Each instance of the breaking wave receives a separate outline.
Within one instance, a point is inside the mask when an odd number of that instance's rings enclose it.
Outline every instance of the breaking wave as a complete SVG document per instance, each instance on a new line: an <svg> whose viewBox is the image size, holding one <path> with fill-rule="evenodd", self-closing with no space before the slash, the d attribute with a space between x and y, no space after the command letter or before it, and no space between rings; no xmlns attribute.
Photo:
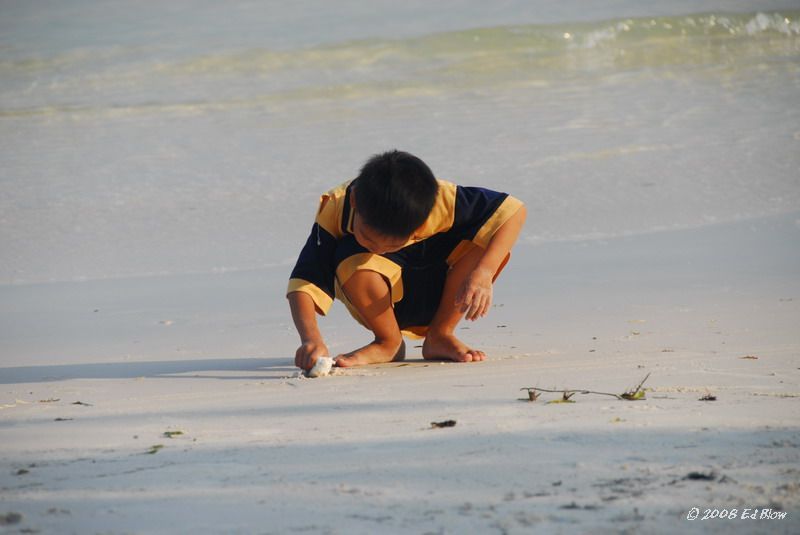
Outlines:
<svg viewBox="0 0 800 535"><path fill-rule="evenodd" d="M14 58L0 62L0 117L151 113L197 113L234 108L268 106L294 101L448 95L453 92L488 87L511 87L551 83L563 76L595 76L649 69L723 69L728 73L760 64L779 62L797 67L800 56L800 10L779 13L701 14L680 17L634 18L575 24L505 26L446 32L400 40L367 39L314 47L284 50L249 49L186 57L152 54L153 50L116 48L99 50L81 49L49 57Z"/></svg>

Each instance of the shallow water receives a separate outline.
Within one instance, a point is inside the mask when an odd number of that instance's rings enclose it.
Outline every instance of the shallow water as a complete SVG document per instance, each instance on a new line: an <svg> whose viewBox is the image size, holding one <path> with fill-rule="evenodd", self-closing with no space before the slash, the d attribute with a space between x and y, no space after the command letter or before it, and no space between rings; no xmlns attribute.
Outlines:
<svg viewBox="0 0 800 535"><path fill-rule="evenodd" d="M271 3L201 4L188 11L182 2L147 12L137 3L1 4L0 44L0 284L247 269L285 263L288 271L310 226L318 193L353 176L369 154L394 147L416 152L443 178L510 191L527 202L531 212L523 240L532 243L606 237L691 227L800 210L800 6L790 3L703 2L617 3L586 8L576 2L507 2L492 10L477 2L417 3L406 5L346 3L311 2L278 9Z"/></svg>

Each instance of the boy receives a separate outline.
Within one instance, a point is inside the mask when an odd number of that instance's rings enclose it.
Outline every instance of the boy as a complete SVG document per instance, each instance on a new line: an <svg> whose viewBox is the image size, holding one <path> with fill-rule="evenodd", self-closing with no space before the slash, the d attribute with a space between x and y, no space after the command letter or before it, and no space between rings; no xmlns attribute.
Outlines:
<svg viewBox="0 0 800 535"><path fill-rule="evenodd" d="M504 267L526 218L525 206L517 199L506 194L480 188L464 187L436 179L426 163L411 154L394 150L371 157L356 178L322 195L313 229L291 274L287 296L301 343L296 353L295 364L306 371L312 368L318 358L329 354L316 323L316 314L326 314L335 296L344 302L351 314L374 334L373 342L337 358L336 366L344 367L401 360L406 356L403 335L425 338L422 353L425 359L447 359L459 362L484 361L485 352L468 347L453 334L462 316L473 321L486 315L491 304L493 282Z"/></svg>

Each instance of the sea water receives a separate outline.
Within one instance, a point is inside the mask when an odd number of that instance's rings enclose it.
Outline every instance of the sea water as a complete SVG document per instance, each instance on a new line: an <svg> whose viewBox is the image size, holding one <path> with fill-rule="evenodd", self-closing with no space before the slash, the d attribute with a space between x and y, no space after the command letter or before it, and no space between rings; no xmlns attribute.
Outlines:
<svg viewBox="0 0 800 535"><path fill-rule="evenodd" d="M728 1L442 1L164 2L79 0L0 3L0 285L250 269L279 265L289 270L311 226L319 193L353 177L368 156L393 147L422 156L440 178L512 192L528 204L530 216L521 241L528 244L609 237L699 226L800 211L800 3Z"/></svg>

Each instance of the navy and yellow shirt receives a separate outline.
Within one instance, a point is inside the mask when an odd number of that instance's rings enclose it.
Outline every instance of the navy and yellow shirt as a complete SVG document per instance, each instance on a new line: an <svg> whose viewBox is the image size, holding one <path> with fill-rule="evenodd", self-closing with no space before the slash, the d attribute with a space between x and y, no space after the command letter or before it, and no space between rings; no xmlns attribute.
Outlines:
<svg viewBox="0 0 800 535"><path fill-rule="evenodd" d="M446 252L447 261L451 266L469 243L486 248L495 232L522 206L521 201L505 193L478 187L466 187L438 179L439 188L434 206L427 220L414 234L400 251L385 255L361 254L360 265L376 265L375 271L384 272L390 280L400 277L400 267L396 266L395 273L388 274L381 268L387 264L395 265L385 259L419 247L421 242L426 240L440 244L449 244L450 250ZM343 266L341 251L337 255L337 245L349 240L353 241L353 213L351 209L350 198L353 181L349 181L322 195L314 224L291 275L286 294L299 291L311 296L319 313L326 314L330 308L336 293L337 268L340 280L344 274L343 270L352 272L353 267ZM393 303L403 298L393 292ZM437 240L428 240L435 235Z"/></svg>

